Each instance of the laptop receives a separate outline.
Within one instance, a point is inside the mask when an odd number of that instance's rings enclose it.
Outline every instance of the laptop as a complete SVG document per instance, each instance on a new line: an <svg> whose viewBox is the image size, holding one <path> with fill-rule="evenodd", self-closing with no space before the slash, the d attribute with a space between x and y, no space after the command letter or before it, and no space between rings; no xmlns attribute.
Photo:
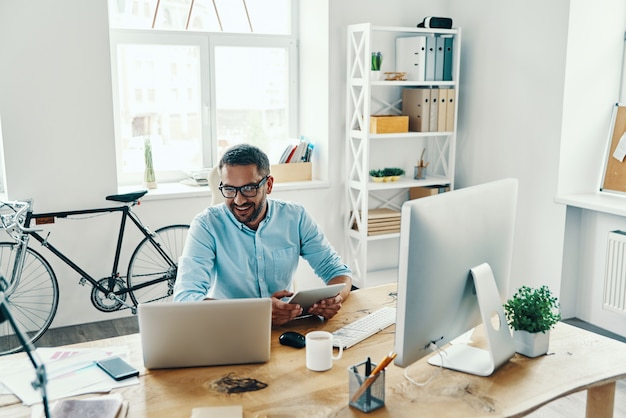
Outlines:
<svg viewBox="0 0 626 418"><path fill-rule="evenodd" d="M143 354L144 366L149 369L224 365L267 362L270 357L271 335L271 300L267 298L251 298L192 302L165 302L142 304L138 305L138 320Z"/></svg>

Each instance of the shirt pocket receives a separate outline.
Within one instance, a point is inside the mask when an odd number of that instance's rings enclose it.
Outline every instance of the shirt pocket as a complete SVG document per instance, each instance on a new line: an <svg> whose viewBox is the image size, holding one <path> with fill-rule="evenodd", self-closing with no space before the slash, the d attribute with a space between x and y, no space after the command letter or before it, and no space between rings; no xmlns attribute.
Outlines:
<svg viewBox="0 0 626 418"><path fill-rule="evenodd" d="M299 260L299 247L289 247L287 248L278 249L272 251L272 260L270 264L272 269L270 276L285 286L289 284L297 267Z"/></svg>

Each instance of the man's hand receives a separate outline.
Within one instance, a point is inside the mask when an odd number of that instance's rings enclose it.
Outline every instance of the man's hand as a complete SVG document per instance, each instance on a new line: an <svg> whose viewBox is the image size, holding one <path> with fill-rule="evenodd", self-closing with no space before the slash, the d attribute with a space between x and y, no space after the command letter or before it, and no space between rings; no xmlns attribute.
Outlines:
<svg viewBox="0 0 626 418"><path fill-rule="evenodd" d="M292 320L302 313L302 306L295 304L290 304L281 300L282 298L291 296L294 294L286 290L276 291L272 296L272 326L280 326Z"/></svg>
<svg viewBox="0 0 626 418"><path fill-rule="evenodd" d="M309 309L308 313L321 316L327 320L331 318L336 315L342 306L343 298L341 294L339 294L332 298L324 299L315 304Z"/></svg>
<svg viewBox="0 0 626 418"><path fill-rule="evenodd" d="M349 297L351 291L352 285L351 277L347 276L338 276L328 281L328 285L343 283L345 284L344 289L335 297L322 300L315 304L309 309L308 313L321 316L327 320L336 315L342 307L342 303Z"/></svg>

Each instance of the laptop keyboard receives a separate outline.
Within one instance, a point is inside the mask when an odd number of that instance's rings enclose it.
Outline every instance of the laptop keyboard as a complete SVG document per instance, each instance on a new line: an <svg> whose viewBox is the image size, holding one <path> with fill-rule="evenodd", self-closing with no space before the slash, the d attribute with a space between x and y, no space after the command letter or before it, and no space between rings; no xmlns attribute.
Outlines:
<svg viewBox="0 0 626 418"><path fill-rule="evenodd" d="M349 348L379 332L395 323L396 317L396 307L382 307L373 312L346 325L332 333L334 337L334 346L337 347L342 344L344 349Z"/></svg>

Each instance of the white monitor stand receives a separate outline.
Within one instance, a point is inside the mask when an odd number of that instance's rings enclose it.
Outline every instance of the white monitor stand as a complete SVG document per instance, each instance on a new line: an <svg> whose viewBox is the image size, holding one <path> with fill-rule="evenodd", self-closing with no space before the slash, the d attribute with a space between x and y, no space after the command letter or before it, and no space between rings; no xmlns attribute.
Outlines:
<svg viewBox="0 0 626 418"><path fill-rule="evenodd" d="M480 376L489 376L499 367L511 358L515 353L512 337L507 324L494 276L489 264L484 263L471 269L471 275L473 279L483 324L487 339L487 350L467 345L462 343L452 344L440 353L428 359L429 364ZM492 321L492 316L496 313L498 321Z"/></svg>

